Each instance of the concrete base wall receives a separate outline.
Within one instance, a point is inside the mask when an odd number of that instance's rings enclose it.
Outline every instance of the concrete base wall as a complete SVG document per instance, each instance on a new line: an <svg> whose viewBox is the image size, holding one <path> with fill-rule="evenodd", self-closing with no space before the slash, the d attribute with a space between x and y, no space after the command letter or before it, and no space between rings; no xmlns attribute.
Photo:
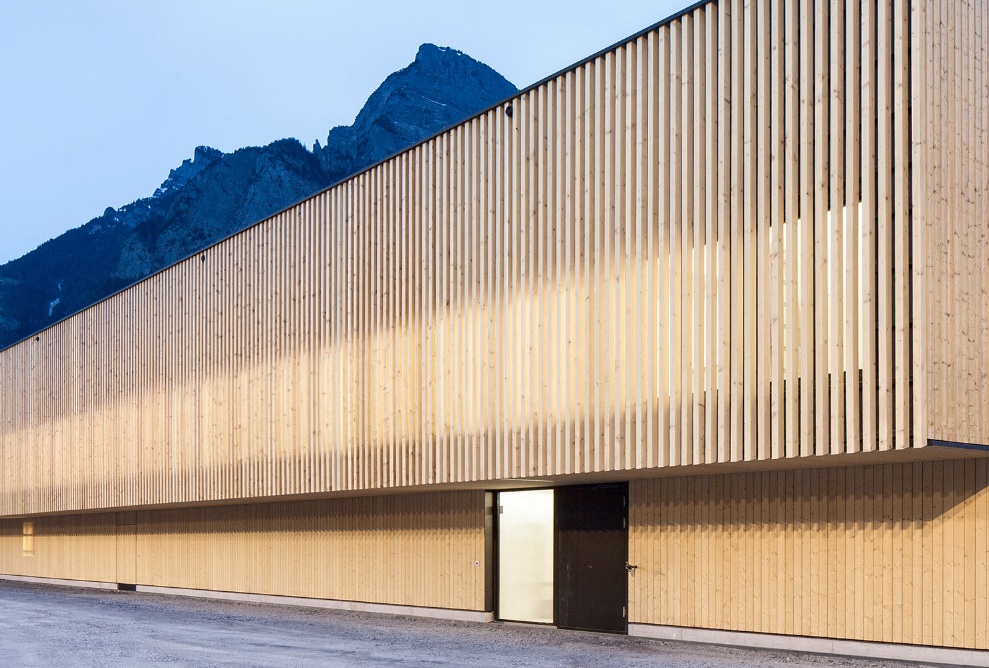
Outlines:
<svg viewBox="0 0 989 668"><path fill-rule="evenodd" d="M870 659L906 661L957 667L989 667L989 652L980 650L969 650L896 644L752 633L634 624L629 624L629 635L648 638L719 645L757 649L786 651Z"/></svg>

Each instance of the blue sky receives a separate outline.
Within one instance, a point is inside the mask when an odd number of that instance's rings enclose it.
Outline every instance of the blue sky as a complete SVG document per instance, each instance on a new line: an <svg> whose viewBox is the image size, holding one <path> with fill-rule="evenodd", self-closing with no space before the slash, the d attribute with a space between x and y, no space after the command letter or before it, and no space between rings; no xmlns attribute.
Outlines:
<svg viewBox="0 0 989 668"><path fill-rule="evenodd" d="M507 0L496 3L451 2L333 2L310 0L255 1L251 0L34 1L0 0L0 263L22 255L45 241L102 213L107 206L118 207L151 193L200 144L231 151L243 146L264 144L283 137L296 137L309 146L336 125L349 124L375 87L390 73L410 63L421 42L457 48L491 66L522 88L685 7L690 0L537 1Z"/></svg>

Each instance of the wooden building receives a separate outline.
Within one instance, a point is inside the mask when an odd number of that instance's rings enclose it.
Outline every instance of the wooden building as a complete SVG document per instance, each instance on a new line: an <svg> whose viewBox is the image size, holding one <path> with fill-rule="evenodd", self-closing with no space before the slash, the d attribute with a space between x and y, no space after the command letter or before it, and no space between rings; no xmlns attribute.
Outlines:
<svg viewBox="0 0 989 668"><path fill-rule="evenodd" d="M945 661L988 666L989 597L989 8L979 0L713 0L693 6L455 126L0 352L0 573L209 595L271 595L290 602L478 619L515 619L646 635L918 658L925 647Z"/></svg>

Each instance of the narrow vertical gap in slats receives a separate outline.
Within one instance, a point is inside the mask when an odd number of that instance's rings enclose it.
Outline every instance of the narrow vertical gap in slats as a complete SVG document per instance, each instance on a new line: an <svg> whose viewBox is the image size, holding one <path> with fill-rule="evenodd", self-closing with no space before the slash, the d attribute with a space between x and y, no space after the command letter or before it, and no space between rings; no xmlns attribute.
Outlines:
<svg viewBox="0 0 989 668"><path fill-rule="evenodd" d="M637 161L641 151L639 139L640 125L636 122L639 100L638 61L642 42L635 40L626 44L623 75L624 145L622 226L623 246L623 265L619 271L622 278L618 285L624 286L621 361L625 368L624 389L624 442L619 467L626 470L635 468L638 440L641 397L639 392L641 373L641 328L634 324L641 321L639 291L643 258L641 254L641 201L638 177Z"/></svg>
<svg viewBox="0 0 989 668"><path fill-rule="evenodd" d="M356 308L357 312L357 392L356 411L357 427L355 461L355 489L367 489L368 484L370 441L370 422L371 408L369 399L371 390L370 356L371 344L369 340L371 296L373 276L370 265L371 255L371 227L367 210L368 200L368 173L364 172L356 178L355 213L354 223L357 233L357 272L355 278L357 286Z"/></svg>
<svg viewBox="0 0 989 668"><path fill-rule="evenodd" d="M844 110L845 150L845 228L843 237L844 285L843 293L844 305L844 355L843 366L845 393L845 452L858 452L861 448L862 397L860 389L860 372L862 361L860 346L860 320L864 309L860 289L862 265L860 258L860 233L863 223L861 216L861 113L861 3L848 1L845 6L845 105Z"/></svg>
<svg viewBox="0 0 989 668"><path fill-rule="evenodd" d="M862 361L862 450L872 451L878 448L880 426L878 420L879 403L877 330L878 298L878 240L877 163L878 155L877 112L878 88L876 63L877 53L877 8L875 0L868 0L861 4L862 16L861 47L861 152L862 250L861 303Z"/></svg>
<svg viewBox="0 0 989 668"><path fill-rule="evenodd" d="M400 361L396 353L400 349L397 278L401 264L401 250L396 236L400 229L398 208L399 170L400 160L393 160L382 166L383 178L382 196L384 212L382 216L385 234L383 254L386 264L383 268L384 314L379 335L383 340L386 371L385 386L385 411L388 427L384 434L383 453L383 468L380 485L384 487L392 487L396 485L397 472L396 468L397 448L402 410L398 405L399 385L402 373L399 367Z"/></svg>
<svg viewBox="0 0 989 668"><path fill-rule="evenodd" d="M669 190L669 257L670 269L668 325L670 347L669 351L670 369L669 398L670 403L669 438L670 466L683 464L681 445L683 414L682 403L684 359L682 348L682 299L683 223L683 182L685 172L683 164L684 155L682 146L683 138L682 74L683 68L683 23L675 20L670 26L670 157L669 180L663 183Z"/></svg>
<svg viewBox="0 0 989 668"><path fill-rule="evenodd" d="M554 91L554 170L547 176L554 191L553 225L555 242L554 257L554 312L556 316L555 338L550 342L551 348L557 348L554 367L556 377L549 381L556 384L554 397L556 441L555 458L551 469L557 473L572 473L574 417L572 413L575 402L573 375L575 367L574 358L576 346L573 333L574 283L572 260L573 234L575 223L572 210L573 198L573 139L572 128L574 109L573 87L574 73L570 71L558 81Z"/></svg>
<svg viewBox="0 0 989 668"><path fill-rule="evenodd" d="M416 299L416 282L419 275L415 201L416 177L414 152L403 153L401 170L402 206L401 210L403 229L402 228L404 270L402 278L402 292L404 333L401 358L407 375L403 388L403 402L405 409L401 455L401 470L400 485L410 486L414 477L415 455L418 449L416 421L421 412L419 404L420 392L418 366L420 358L416 345L418 338L419 316Z"/></svg>
<svg viewBox="0 0 989 668"><path fill-rule="evenodd" d="M692 464L694 449L693 436L694 380L695 319L693 294L694 288L695 227L696 223L694 204L696 188L694 129L694 25L692 13L681 17L680 41L682 55L679 70L681 88L679 140L681 153L681 161L679 169L680 204L681 216L679 222L681 236L679 265L680 273L680 296L678 302L680 321L680 351L681 369L679 394L680 412L680 465Z"/></svg>
<svg viewBox="0 0 989 668"><path fill-rule="evenodd" d="M441 412L437 398L441 381L437 350L440 333L439 310L439 288L442 275L442 254L439 224L440 216L440 189L443 147L434 142L423 147L417 163L420 197L417 208L419 218L418 227L419 262L421 267L416 295L419 301L419 406L421 413L421 435L417 450L419 478L416 484L430 484L435 482L439 471L440 429Z"/></svg>
<svg viewBox="0 0 989 668"><path fill-rule="evenodd" d="M531 447L531 421L526 411L535 398L532 392L532 361L530 356L532 318L527 315L531 306L529 289L531 253L531 236L534 224L530 217L534 183L531 177L532 160L533 120L533 105L535 94L531 91L520 98L515 135L518 141L515 148L513 169L516 178L513 193L515 200L514 212L515 280L514 297L516 304L514 327L514 342L516 389L514 417L517 445L513 475L527 476Z"/></svg>
<svg viewBox="0 0 989 668"><path fill-rule="evenodd" d="M522 294L519 277L521 247L520 240L523 227L519 211L522 187L526 186L520 177L520 166L522 159L521 141L526 109L524 95L516 99L515 108L506 132L508 147L506 151L506 200L508 204L506 214L506 249L508 261L506 272L506 294L510 311L510 316L507 323L506 366L506 375L509 382L506 386L507 415L510 440L506 457L507 477L520 477L521 436L520 397L522 393L519 346L522 339L519 313Z"/></svg>
<svg viewBox="0 0 989 668"><path fill-rule="evenodd" d="M334 277L333 228L338 227L338 219L333 215L331 192L324 192L319 197L313 223L320 247L315 269L316 273L314 314L316 331L314 343L318 369L317 393L313 403L314 420L320 432L315 442L316 472L315 491L327 492L332 490L331 465L335 443L333 428L338 412L334 410L330 401L332 394L333 363L332 352L336 343L333 337L333 329L335 318L333 303Z"/></svg>
<svg viewBox="0 0 989 668"><path fill-rule="evenodd" d="M893 345L893 225L894 221L893 184L893 64L892 1L882 0L878 2L876 18L876 53L878 64L876 80L877 144L877 190L876 227L877 311L878 431L878 449L887 450L894 448Z"/></svg>
<svg viewBox="0 0 989 668"><path fill-rule="evenodd" d="M535 326L537 335L534 341L535 354L539 361L538 386L540 393L540 417L534 437L535 461L535 475L545 475L554 462L558 446L556 431L555 385L560 375L553 372L556 360L562 346L556 344L554 333L561 323L555 308L559 300L554 272L555 242L555 231L552 226L556 200L554 184L548 181L549 173L556 173L555 157L552 145L555 141L555 96L558 80L554 80L539 88L538 107L536 175L537 191L534 243L537 253L536 263L537 269L532 286L536 302Z"/></svg>
<svg viewBox="0 0 989 668"><path fill-rule="evenodd" d="M495 123L497 152L495 157L497 181L494 197L496 209L495 223L499 238L498 253L497 285L499 292L499 304L506 317L493 320L496 329L497 371L500 426L497 443L496 466L498 477L511 477L511 467L513 442L510 415L513 406L511 399L514 382L511 367L513 359L510 353L508 336L511 324L510 318L512 241L511 222L514 218L511 209L511 166L509 162L512 144L512 115L508 112L518 104L517 99L501 110Z"/></svg>
<svg viewBox="0 0 989 668"><path fill-rule="evenodd" d="M670 183L671 165L670 161L671 113L671 26L664 26L659 29L657 42L655 103L657 108L653 115L657 117L655 152L656 177L651 182L655 183L654 212L652 223L654 227L656 264L655 271L656 310L652 321L655 327L656 357L654 400L656 404L655 447L657 454L656 465L662 466L670 465L670 429L671 393L670 370L673 358L670 349L670 335L671 327L668 316L671 296L670 226Z"/></svg>
<svg viewBox="0 0 989 668"><path fill-rule="evenodd" d="M448 294L449 284L449 239L450 225L447 218L449 190L448 169L449 135L442 135L433 143L432 187L430 197L431 211L430 222L435 264L431 288L433 303L431 311L431 330L433 334L430 350L430 371L433 388L431 400L434 415L431 433L431 454L430 483L445 482L445 472L449 463L449 442L447 430L448 414L448 383L450 355Z"/></svg>
<svg viewBox="0 0 989 668"><path fill-rule="evenodd" d="M470 267L465 289L465 309L469 314L468 328L465 334L469 364L465 381L470 393L466 422L462 427L470 433L468 443L471 459L468 480L478 480L486 477L483 472L483 441L489 425L482 415L482 396L488 387L483 375L483 366L487 359L481 343L483 341L481 320L483 311L481 290L486 244L482 241L483 227L481 180L483 173L479 142L481 118L477 118L468 124L466 136L466 150L465 159L469 209L465 223L468 229L463 251Z"/></svg>
<svg viewBox="0 0 989 668"><path fill-rule="evenodd" d="M574 81L576 88L574 95L575 113L573 132L574 136L574 222L575 226L574 243L574 271L578 289L575 301L574 326L577 345L575 379L576 406L575 445L573 472L578 473L587 470L592 441L591 428L592 410L590 373L591 303L589 259L590 251L590 189L588 169L590 165L591 93L591 80L590 65L584 65L575 72Z"/></svg>
<svg viewBox="0 0 989 668"><path fill-rule="evenodd" d="M539 158L539 121L543 113L539 88L526 95L526 111L524 116L522 166L522 178L527 186L520 210L521 247L520 256L522 262L521 285L521 297L524 307L520 313L520 324L522 329L520 367L523 371L522 382L523 393L519 413L523 431L520 476L536 476L539 441L538 430L543 417L539 384L539 369L537 340L539 328L539 299L536 293L539 264L539 224L537 218L539 206L539 185L538 180Z"/></svg>
<svg viewBox="0 0 989 668"><path fill-rule="evenodd" d="M830 76L829 29L830 0L815 0L814 33L814 138L813 142L814 180L814 205L812 215L808 212L813 238L813 288L815 293L813 315L808 314L806 322L811 323L814 337L814 374L813 391L815 406L815 454L821 455L829 452L831 436L830 406L829 341L830 320L828 282L833 261L829 252L829 185L830 165L829 144L830 140L829 109Z"/></svg>
<svg viewBox="0 0 989 668"><path fill-rule="evenodd" d="M786 165L787 148L785 139L787 135L786 78L786 17L790 12L782 0L770 0L770 67L768 95L762 98L769 101L770 147L770 240L771 246L770 295L772 356L770 373L772 386L771 395L771 443L770 456L775 459L789 455L784 437L787 424L786 386L788 330L786 314L787 300L787 254L784 246L785 230L795 225L786 215Z"/></svg>
<svg viewBox="0 0 989 668"><path fill-rule="evenodd" d="M581 96L577 90L580 80L579 70L568 72L559 94L558 120L563 137L558 146L558 160L563 160L562 173L556 177L560 184L557 226L559 235L562 228L564 258L560 259L561 287L565 291L564 318L566 325L563 335L566 340L564 403L563 414L565 421L563 440L564 454L557 473L574 473L578 470L577 457L582 448L580 437L581 429L582 402L579 393L579 368L581 358L579 312L583 302L579 289L581 278L578 274L578 249L580 234L579 205L580 191L578 183L579 123Z"/></svg>
<svg viewBox="0 0 989 668"><path fill-rule="evenodd" d="M444 441L443 462L438 472L437 482L451 482L459 480L462 463L462 451L459 446L459 433L457 429L462 399L458 378L462 362L462 347L459 338L459 307L458 298L460 279L459 239L462 232L460 207L461 185L459 181L459 148L461 144L461 133L459 125L448 132L443 153L443 173L442 200L437 223L444 237L445 260L443 264L445 275L442 283L444 292L440 305L445 330L444 345L438 354L443 370L443 437Z"/></svg>
<svg viewBox="0 0 989 668"><path fill-rule="evenodd" d="M614 151L612 159L614 166L614 210L612 223L614 238L612 281L614 300L613 334L614 346L612 361L615 367L615 449L611 461L611 468L618 470L627 468L627 451L629 444L629 379L631 368L628 364L628 350L627 323L629 306L627 264L628 240L634 228L630 217L631 212L626 206L626 194L631 186L630 175L626 168L634 147L630 126L628 122L629 95L627 71L629 55L634 49L633 43L627 43L616 52L613 103L615 112L614 121Z"/></svg>
<svg viewBox="0 0 989 668"><path fill-rule="evenodd" d="M745 145L745 111L738 108L746 102L744 97L746 36L744 31L745 17L743 0L732 0L731 77L731 111L730 188L731 196L729 220L731 238L730 243L730 255L731 273L729 281L731 321L729 339L731 348L730 359L731 378L730 391L730 427L731 461L742 461L745 457L745 413L744 409L745 391L745 298L747 285L744 274L745 260L745 215L744 151Z"/></svg>
<svg viewBox="0 0 989 668"><path fill-rule="evenodd" d="M759 170L758 93L758 55L757 0L746 0L743 25L744 35L740 63L742 68L743 144L741 185L742 189L740 219L742 239L742 289L743 295L741 320L742 326L743 384L741 393L743 436L743 460L755 460L760 443L758 405L763 398L759 390L759 368L764 358L759 355L758 335L761 324L765 322L764 303L759 300L760 284L758 273L760 256L760 200L763 193Z"/></svg>
<svg viewBox="0 0 989 668"><path fill-rule="evenodd" d="M348 260L346 275L347 288L346 293L347 313L346 324L348 353L346 357L348 377L345 392L347 399L347 443L345 461L346 481L343 489L351 490L356 489L355 466L359 435L357 427L360 372L359 363L360 355L358 335L359 320L358 281L360 274L357 255L359 238L357 222L355 218L355 207L357 187L353 180L346 184L345 208L346 212L346 252Z"/></svg>
<svg viewBox="0 0 989 668"><path fill-rule="evenodd" d="M494 120L495 152L491 159L494 166L495 180L491 197L493 212L491 223L496 233L495 276L494 284L499 308L504 312L508 311L507 277L509 254L507 243L507 230L505 188L506 169L503 157L507 154L506 134L510 120L506 107L498 109ZM505 463L509 444L508 431L507 402L508 386L507 377L509 361L506 357L507 347L502 336L507 318L496 318L492 312L491 326L494 330L492 334L496 351L495 366L497 401L496 417L498 426L495 437L494 475L499 478L508 476Z"/></svg>
<svg viewBox="0 0 989 668"><path fill-rule="evenodd" d="M411 279L409 289L410 311L412 316L414 343L412 349L414 364L413 381L409 384L413 391L414 413L410 426L412 436L409 457L409 484L422 484L424 467L426 398L425 386L427 375L424 366L424 324L426 315L424 300L424 266L428 261L427 249L423 235L424 217L422 206L425 176L423 159L424 151L422 147L416 147L410 156L409 165L409 226L413 249L410 264Z"/></svg>
<svg viewBox="0 0 989 668"><path fill-rule="evenodd" d="M617 361L618 308L616 283L618 242L616 224L619 219L617 208L620 204L616 186L617 151L620 147L618 135L622 132L617 120L621 118L617 102L619 85L615 52L609 52L603 56L604 70L604 86L601 92L604 128L601 140L603 171L603 199L600 203L601 218L598 223L602 228L602 280L599 287L603 295L601 370L603 423L602 464L601 470L613 470L615 455L621 435L619 429L619 369Z"/></svg>
<svg viewBox="0 0 989 668"><path fill-rule="evenodd" d="M327 275L324 282L327 293L321 297L326 320L321 344L324 348L322 355L326 363L321 413L324 426L323 483L328 492L343 489L342 473L346 448L346 418L345 365L347 346L346 315L345 308L347 303L344 292L347 286L345 240L348 234L346 213L344 207L344 188L336 188L325 193L323 208L331 224L325 225L325 241L326 253L321 263Z"/></svg>
<svg viewBox="0 0 989 668"><path fill-rule="evenodd" d="M369 179L366 219L371 233L370 260L370 292L368 339L371 348L368 355L369 395L368 428L368 441L369 449L367 485L372 488L380 488L384 469L384 449L388 417L384 411L384 377L387 372L384 360L382 335L385 299L384 275L385 267L383 254L385 225L385 212L382 181L384 177L383 164L368 171Z"/></svg>
<svg viewBox="0 0 989 668"><path fill-rule="evenodd" d="M705 108L705 132L706 170L705 179L706 201L705 231L706 251L704 259L706 292L705 331L704 353L705 357L704 403L705 415L704 444L705 453L704 458L705 464L718 462L718 410L717 375L719 363L718 293L718 264L719 260L718 213L720 207L718 187L719 181L719 121L720 101L719 97L721 76L719 65L720 39L719 35L718 10L709 4L704 10L706 18L705 28L706 32L704 53L706 85Z"/></svg>
<svg viewBox="0 0 989 668"><path fill-rule="evenodd" d="M662 264L658 249L659 240L657 201L661 187L658 183L658 160L659 88L660 82L659 53L660 30L649 33L647 37L645 68L646 94L639 99L645 114L645 136L648 141L642 157L645 161L643 176L645 180L645 244L646 248L645 273L645 303L643 315L645 319L645 406L646 410L645 427L645 452L640 465L650 468L656 466L659 460L657 449L658 443L659 382L657 369L660 351L657 338L657 307L659 303L658 281L659 269Z"/></svg>
<svg viewBox="0 0 989 668"><path fill-rule="evenodd" d="M456 482L463 482L469 477L470 463L469 435L466 425L472 390L467 381L469 362L469 351L467 347L467 331L470 318L469 306L466 297L470 272L466 245L470 237L469 220L469 194L467 176L467 124L460 124L453 133L455 141L451 164L453 194L452 211L447 224L453 226L451 233L454 245L451 251L454 257L449 317L454 328L452 346L456 352L455 363L451 375L450 399L452 410L450 431L453 449L454 473L449 479Z"/></svg>
<svg viewBox="0 0 989 668"><path fill-rule="evenodd" d="M730 141L733 128L731 113L732 72L731 67L732 58L731 45L734 34L730 2L718 2L718 157L717 266L717 292L718 296L717 313L718 328L716 361L717 365L717 418L718 422L717 449L719 462L726 462L732 459L731 424L731 307L730 256L731 252L730 219L731 204ZM659 133L664 134L661 126Z"/></svg>
<svg viewBox="0 0 989 668"><path fill-rule="evenodd" d="M387 297L385 303L385 315L381 335L385 342L386 365L388 370L386 403L385 410L388 416L388 428L385 438L385 469L382 473L382 487L393 487L397 485L398 444L401 437L401 421L404 409L401 405L401 380L403 376L400 353L401 347L401 325L398 278L401 268L401 246L398 237L401 231L400 212L400 170L401 159L396 159L384 165L385 230L386 234L385 253L387 264L384 280Z"/></svg>
<svg viewBox="0 0 989 668"><path fill-rule="evenodd" d="M799 145L796 140L800 137L800 73L799 69L800 45L799 5L788 3L784 5L784 51L782 116L783 120L783 198L782 213L784 221L783 238L784 259L783 368L785 427L785 456L796 457L800 452L798 389L800 381L799 328L799 257L800 174Z"/></svg>
<svg viewBox="0 0 989 668"><path fill-rule="evenodd" d="M454 430L457 397L455 397L456 370L459 365L459 351L457 346L455 309L457 272L457 243L458 223L456 209L458 186L455 173L456 149L459 143L456 130L444 135L440 157L441 164L436 223L443 253L440 265L442 273L439 302L437 311L443 328L442 344L437 351L437 362L443 376L437 380L442 393L440 432L440 455L437 464L436 482L450 482L455 478L458 461Z"/></svg>
<svg viewBox="0 0 989 668"><path fill-rule="evenodd" d="M894 230L894 356L895 426L894 444L897 449L912 447L911 429L913 424L912 406L911 321L911 261L916 262L911 253L912 227L921 224L914 220L910 209L911 129L910 79L911 73L909 0L893 0L893 114ZM967 102L972 91L963 91L961 98ZM970 415L979 408L970 405L965 415Z"/></svg>
<svg viewBox="0 0 989 668"><path fill-rule="evenodd" d="M477 474L475 479L489 479L493 477L489 462L490 443L496 428L493 414L494 394L492 334L489 324L489 313L493 307L490 286L492 243L488 201L490 190L491 168L490 157L493 138L489 131L489 121L494 112L490 111L477 119L472 127L471 140L473 156L474 207L475 263L475 283L472 288L475 312L474 337L473 341L476 354L475 371L478 388L474 398L475 422L477 433Z"/></svg>
<svg viewBox="0 0 989 668"><path fill-rule="evenodd" d="M590 139L591 155L588 165L592 167L590 188L591 200L588 209L588 225L592 231L593 240L589 254L591 266L589 277L591 298L589 318L593 334L590 344L591 368L590 385L592 389L593 421L593 440L588 471L600 471L604 445L602 441L604 430L603 421L607 419L607 415L602 415L604 399L603 390L604 380L602 370L604 366L604 318L602 314L607 303L601 296L604 277L602 272L603 248L602 232L604 225L604 199L603 195L604 173L605 116L602 101L606 93L604 77L604 59L598 59L589 64L593 77L593 89L589 93L593 101L593 128Z"/></svg>
<svg viewBox="0 0 989 668"><path fill-rule="evenodd" d="M844 305L847 298L844 293L845 274L844 263L853 261L851 257L845 257L844 237L848 235L849 211L846 196L847 191L845 167L845 100L847 96L845 64L845 0L831 0L830 15L830 114L829 123L830 157L830 186L828 214L829 258L828 293L829 361L828 366L830 397L830 454L838 454L847 450L845 430L845 399L846 385L845 372Z"/></svg>
<svg viewBox="0 0 989 668"><path fill-rule="evenodd" d="M800 398L799 414L800 424L800 456L815 455L815 424L817 417L815 399L815 344L814 327L810 325L815 322L814 288L815 264L814 230L815 220L815 157L812 148L815 141L815 102L814 97L815 75L814 41L815 9L813 0L804 0L800 5L800 52L799 56L800 74L800 171L799 180L800 196L798 238L799 273L798 284L799 291L797 320L800 324L800 344L799 349L800 367L797 390Z"/></svg>
<svg viewBox="0 0 989 668"><path fill-rule="evenodd" d="M772 428L779 421L774 419L774 396L778 386L773 382L778 340L776 334L778 274L776 248L771 237L778 228L772 216L773 195L772 126L773 112L772 77L773 45L771 36L775 31L770 0L758 0L756 7L755 26L756 82L755 127L757 143L755 147L757 176L756 191L757 212L755 217L756 239L756 302L757 314L755 347L756 359L755 444L753 456L760 459L770 458L778 447Z"/></svg>
<svg viewBox="0 0 989 668"><path fill-rule="evenodd" d="M699 9L694 13L693 90L694 177L693 226L694 238L692 258L694 278L693 295L693 383L692 418L693 444L692 463L699 464L705 462L706 424L705 368L708 363L707 346L706 296L707 276L706 250L711 242L707 235L707 228L710 217L707 196L707 111L706 106L708 81L707 77L708 29L706 9Z"/></svg>
<svg viewBox="0 0 989 668"><path fill-rule="evenodd" d="M429 328L432 318L429 291L431 287L431 272L434 265L433 248L429 233L429 214L428 203L430 180L429 148L425 145L416 148L413 162L416 176L412 190L415 198L412 204L413 216L412 227L415 231L417 253L414 298L416 315L417 405L419 410L417 435L413 463L414 477L413 484L425 484L429 477L427 473L431 440L432 388L432 369L429 365Z"/></svg>

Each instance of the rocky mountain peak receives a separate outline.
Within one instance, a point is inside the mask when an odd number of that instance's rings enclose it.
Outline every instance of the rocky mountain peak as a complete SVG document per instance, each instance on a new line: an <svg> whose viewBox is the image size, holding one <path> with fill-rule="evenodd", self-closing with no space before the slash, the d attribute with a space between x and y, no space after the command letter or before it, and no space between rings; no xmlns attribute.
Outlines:
<svg viewBox="0 0 989 668"><path fill-rule="evenodd" d="M457 50L426 43L420 46L415 59L410 65L388 76L369 98L352 125L332 128L325 147L316 146L315 153L332 180L338 180L454 124L515 93L516 87L488 66Z"/></svg>
<svg viewBox="0 0 989 668"><path fill-rule="evenodd" d="M160 197L183 186L200 173L216 160L224 155L222 151L206 146L199 146L194 151L193 158L184 160L179 167L170 170L169 176L155 192L153 197Z"/></svg>
<svg viewBox="0 0 989 668"><path fill-rule="evenodd" d="M515 87L491 68L454 49L424 43L411 64L388 77L369 98L352 125L331 129L326 145L309 150L295 139L283 139L261 147L247 147L228 153L203 145L170 173L153 195L117 208L108 207L102 215L51 240L26 255L0 266L0 349L99 300L382 159L424 139L517 92Z"/></svg>

